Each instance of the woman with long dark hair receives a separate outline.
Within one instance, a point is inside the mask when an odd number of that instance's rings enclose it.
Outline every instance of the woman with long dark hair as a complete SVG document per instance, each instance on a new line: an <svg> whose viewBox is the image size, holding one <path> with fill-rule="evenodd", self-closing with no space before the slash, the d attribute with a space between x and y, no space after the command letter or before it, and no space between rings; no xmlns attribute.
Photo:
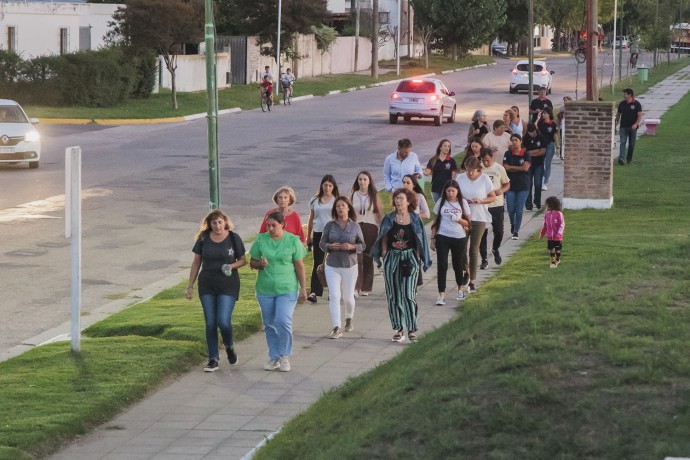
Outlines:
<svg viewBox="0 0 690 460"><path fill-rule="evenodd" d="M308 223L307 240L307 248L313 248L313 265L310 283L310 293L306 300L312 303L317 303L317 297L323 297L323 287L320 282L317 273L317 267L324 262L324 253L319 244L322 232L324 227L332 218L331 216L335 200L339 195L338 187L334 177L328 173L322 179L317 192L310 201L310 211Z"/></svg>
<svg viewBox="0 0 690 460"><path fill-rule="evenodd" d="M371 255L371 249L376 238L383 216L383 205L375 186L371 174L367 171L360 171L356 177L351 190L350 200L356 213L357 221L361 228L365 243L366 249L358 255L358 275L356 291L364 296L368 295L373 287L374 265Z"/></svg>
<svg viewBox="0 0 690 460"><path fill-rule="evenodd" d="M511 225L511 239L515 240L519 239L519 233L521 226L522 217L526 199L529 192L530 183L530 179L528 171L531 164L531 155L522 148L522 136L515 134L510 137L511 145L510 150L506 151L503 160L503 166L507 173L510 183L510 188L505 194L507 209Z"/></svg>
<svg viewBox="0 0 690 460"><path fill-rule="evenodd" d="M456 162L452 157L451 148L451 142L447 139L442 139L437 146L435 154L429 161L423 173L427 176L431 175L431 193L435 204L440 198L444 184L449 180L454 179L458 169Z"/></svg>

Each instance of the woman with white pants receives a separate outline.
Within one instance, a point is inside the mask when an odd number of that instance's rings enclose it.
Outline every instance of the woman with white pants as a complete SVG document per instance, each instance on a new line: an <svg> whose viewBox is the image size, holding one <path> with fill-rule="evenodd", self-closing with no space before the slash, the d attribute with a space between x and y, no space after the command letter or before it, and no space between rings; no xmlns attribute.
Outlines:
<svg viewBox="0 0 690 460"><path fill-rule="evenodd" d="M320 248L327 254L325 261L325 275L329 291L329 308L333 327L328 338L336 339L342 336L341 309L341 297L345 308L345 322L344 331L350 333L353 329L352 320L354 315L355 305L355 290L358 274L357 254L362 253L365 248L364 238L360 227L356 220L356 213L350 201L344 195L336 198L333 206L332 215L333 220L327 223L323 230L319 244Z"/></svg>

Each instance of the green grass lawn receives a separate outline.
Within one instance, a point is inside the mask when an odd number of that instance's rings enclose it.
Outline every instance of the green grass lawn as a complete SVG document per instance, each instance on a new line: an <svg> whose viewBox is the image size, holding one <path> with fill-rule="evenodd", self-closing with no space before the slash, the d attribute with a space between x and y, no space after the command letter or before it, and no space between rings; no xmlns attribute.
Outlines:
<svg viewBox="0 0 690 460"><path fill-rule="evenodd" d="M638 140L635 164L615 169L613 209L566 211L566 231L562 263L557 270L550 270L546 242L533 236L478 293L465 301L455 320L432 332L388 362L330 392L288 424L259 453L256 459L301 458L556 459L651 459L690 455L690 282L690 213L683 211L690 165L687 155L680 153L677 134L687 123L690 94L663 117L663 129L655 136Z"/></svg>
<svg viewBox="0 0 690 460"><path fill-rule="evenodd" d="M141 100L129 100L123 104L114 107L102 108L74 107L52 107L32 105L23 106L30 117L45 118L96 119L143 119L177 117L207 112L207 99L206 92L178 93L178 111L172 108L170 90L163 90L158 94L154 94L150 98ZM424 68L423 62L416 60L405 61L401 67L401 75L397 76L395 72L381 73L378 79L373 79L369 75L351 74L328 75L321 77L299 79L295 84L294 97L307 94L324 95L333 90L346 90L350 88L371 85L376 83L446 70L466 67L493 62L493 58L486 56L468 56L458 61L436 55L431 57L429 69ZM218 101L219 109L239 108L244 109L253 109L260 106L258 85L234 85L232 88L219 90ZM381 72L392 65L391 63L381 62ZM276 102L278 102L278 93L276 92Z"/></svg>

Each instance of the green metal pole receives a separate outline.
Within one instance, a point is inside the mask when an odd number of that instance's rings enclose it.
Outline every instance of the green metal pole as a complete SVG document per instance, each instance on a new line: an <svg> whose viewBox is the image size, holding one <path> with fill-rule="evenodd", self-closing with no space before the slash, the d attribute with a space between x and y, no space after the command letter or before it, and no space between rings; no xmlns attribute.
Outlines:
<svg viewBox="0 0 690 460"><path fill-rule="evenodd" d="M217 128L218 106L215 53L215 33L213 9L213 0L205 0L205 41L206 73L208 102L207 121L208 146L209 180L210 197L209 204L210 209L218 209L221 205L219 186L220 178L218 148L218 137Z"/></svg>
<svg viewBox="0 0 690 460"><path fill-rule="evenodd" d="M534 47L534 20L533 11L534 9L533 0L530 0L529 5L529 36L528 57L529 63L528 86L528 106L530 106L533 99L533 79L534 59L534 55L533 51Z"/></svg>

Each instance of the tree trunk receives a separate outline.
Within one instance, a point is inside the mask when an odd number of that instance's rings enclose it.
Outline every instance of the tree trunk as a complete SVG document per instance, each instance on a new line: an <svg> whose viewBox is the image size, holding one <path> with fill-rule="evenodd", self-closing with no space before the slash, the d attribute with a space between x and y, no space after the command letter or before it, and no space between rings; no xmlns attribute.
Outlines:
<svg viewBox="0 0 690 460"><path fill-rule="evenodd" d="M371 73L371 77L378 80L378 63L379 29L379 0L373 0L372 8L372 52Z"/></svg>
<svg viewBox="0 0 690 460"><path fill-rule="evenodd" d="M430 47L429 45L429 41L425 41L424 45L425 49L425 68L429 69L429 51Z"/></svg>

